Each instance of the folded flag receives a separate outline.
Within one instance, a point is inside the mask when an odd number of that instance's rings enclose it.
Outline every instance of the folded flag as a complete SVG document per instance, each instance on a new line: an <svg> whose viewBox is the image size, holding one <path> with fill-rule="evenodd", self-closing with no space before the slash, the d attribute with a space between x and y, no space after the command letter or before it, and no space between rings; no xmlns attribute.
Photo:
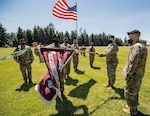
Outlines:
<svg viewBox="0 0 150 116"><path fill-rule="evenodd" d="M36 91L38 91L41 97L45 103L51 104L53 100L57 97L59 90L60 89L56 88L56 84L58 83L59 79L59 75L60 73L63 69L72 56L74 52L71 50L63 49L47 48L40 48L40 51L43 57L48 70L48 71L43 77L40 83L35 87Z"/></svg>

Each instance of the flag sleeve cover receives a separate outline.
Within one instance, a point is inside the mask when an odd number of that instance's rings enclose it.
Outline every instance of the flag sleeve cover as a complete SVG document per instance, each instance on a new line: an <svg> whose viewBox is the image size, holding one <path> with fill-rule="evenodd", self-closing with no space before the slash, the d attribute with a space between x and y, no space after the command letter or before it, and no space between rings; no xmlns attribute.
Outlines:
<svg viewBox="0 0 150 116"><path fill-rule="evenodd" d="M45 63L47 67L48 71L43 77L39 84L35 87L35 90L38 91L42 99L45 103L51 104L53 100L57 97L59 90L56 86L56 84L57 84L59 80L59 76L60 72L64 67L69 58L72 56L73 52L72 50L62 49L58 48L60 49L52 48L41 48L40 50L43 57L45 61Z"/></svg>
<svg viewBox="0 0 150 116"><path fill-rule="evenodd" d="M77 20L77 6L76 5L72 7L70 7L68 3L67 4L66 0L58 0L54 6L52 12L52 14L58 18L64 19L67 20Z"/></svg>

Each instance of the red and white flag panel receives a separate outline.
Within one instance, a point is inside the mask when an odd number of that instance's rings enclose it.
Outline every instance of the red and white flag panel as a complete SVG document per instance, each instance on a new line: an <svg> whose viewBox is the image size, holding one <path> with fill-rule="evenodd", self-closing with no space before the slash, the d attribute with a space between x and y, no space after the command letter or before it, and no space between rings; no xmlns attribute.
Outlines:
<svg viewBox="0 0 150 116"><path fill-rule="evenodd" d="M55 99L58 94L59 90L60 89L56 88L56 84L57 84L59 79L59 75L60 71L64 68L65 64L69 61L73 54L73 51L72 50L62 49L46 48L41 48L40 50L43 57L45 61L45 63L47 67L48 71L43 77L43 78L40 83L36 86L36 90L40 93L41 97L44 101L44 102L48 103L52 103L53 99Z"/></svg>

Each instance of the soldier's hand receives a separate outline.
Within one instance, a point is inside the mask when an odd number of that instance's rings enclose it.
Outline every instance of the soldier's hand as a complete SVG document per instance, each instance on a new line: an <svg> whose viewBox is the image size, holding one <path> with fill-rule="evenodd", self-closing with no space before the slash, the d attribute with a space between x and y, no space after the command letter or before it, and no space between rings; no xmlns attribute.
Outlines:
<svg viewBox="0 0 150 116"><path fill-rule="evenodd" d="M103 57L103 54L99 54L99 57Z"/></svg>
<svg viewBox="0 0 150 116"><path fill-rule="evenodd" d="M100 57L103 57L105 55L101 54L100 53Z"/></svg>
<svg viewBox="0 0 150 116"><path fill-rule="evenodd" d="M99 55L99 53L97 51L95 54Z"/></svg>

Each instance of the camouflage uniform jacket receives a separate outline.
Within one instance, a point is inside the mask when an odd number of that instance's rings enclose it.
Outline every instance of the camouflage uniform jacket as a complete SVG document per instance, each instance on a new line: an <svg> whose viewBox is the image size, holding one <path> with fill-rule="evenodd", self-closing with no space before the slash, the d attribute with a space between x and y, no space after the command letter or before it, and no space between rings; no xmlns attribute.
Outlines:
<svg viewBox="0 0 150 116"><path fill-rule="evenodd" d="M133 83L131 81L133 80L135 84L140 84L141 82L142 77L144 76L145 70L146 61L148 52L146 47L142 44L141 43L138 43L134 44L130 49L130 53L129 51L128 57L125 68L122 71L123 74L125 78L127 84ZM136 77L138 78L135 78Z"/></svg>
<svg viewBox="0 0 150 116"><path fill-rule="evenodd" d="M117 63L118 65L118 60L117 55L118 49L119 51L117 44L115 43L110 43L107 48L105 54L102 55L105 56L106 56L106 60L107 64L110 63L108 64L112 64L112 63L116 65Z"/></svg>
<svg viewBox="0 0 150 116"><path fill-rule="evenodd" d="M89 55L95 55L95 54L94 51L95 53L95 49L92 45L92 48L90 45L89 50ZM94 53L91 53L92 52Z"/></svg>
<svg viewBox="0 0 150 116"><path fill-rule="evenodd" d="M79 48L77 44L72 44L71 47L71 49L75 50L75 52L73 56L74 58L74 56L78 56L79 54L79 50L78 52Z"/></svg>
<svg viewBox="0 0 150 116"><path fill-rule="evenodd" d="M47 48L61 48L61 45L59 43L57 46L53 43L44 47Z"/></svg>
<svg viewBox="0 0 150 116"><path fill-rule="evenodd" d="M61 48L66 48L64 49L68 48L71 48L71 45L70 44L66 44L62 43L61 46Z"/></svg>
<svg viewBox="0 0 150 116"><path fill-rule="evenodd" d="M31 49L28 49L25 53L17 57L14 57L14 60L17 62L21 64L28 64L33 62L34 58L33 53ZM20 45L15 49L14 53L16 51L24 50L20 47L22 46ZM25 45L25 48L23 49L29 48L29 46Z"/></svg>
<svg viewBox="0 0 150 116"><path fill-rule="evenodd" d="M57 47L53 42L52 44L50 44L46 46L42 46L42 47L49 48L61 48L61 45L59 43ZM40 54L37 48L35 48L34 51L35 54L40 57Z"/></svg>

